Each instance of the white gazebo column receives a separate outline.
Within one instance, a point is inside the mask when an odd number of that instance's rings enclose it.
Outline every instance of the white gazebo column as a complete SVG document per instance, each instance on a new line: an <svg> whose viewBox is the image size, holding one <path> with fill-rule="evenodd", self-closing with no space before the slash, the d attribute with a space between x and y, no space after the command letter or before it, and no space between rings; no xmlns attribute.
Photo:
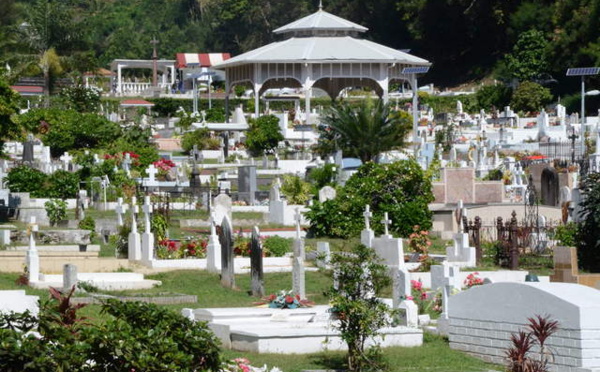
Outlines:
<svg viewBox="0 0 600 372"><path fill-rule="evenodd" d="M413 141L415 144L419 142L417 129L418 127L418 85L417 81L416 74L411 74L409 82L411 86L413 93L412 101L413 127Z"/></svg>
<svg viewBox="0 0 600 372"><path fill-rule="evenodd" d="M175 66L170 66L169 69L171 70L170 79L170 87L172 87L175 82L176 76L175 77L176 73Z"/></svg>
<svg viewBox="0 0 600 372"><path fill-rule="evenodd" d="M122 95L122 67L120 63L117 66L117 89L116 94Z"/></svg>
<svg viewBox="0 0 600 372"><path fill-rule="evenodd" d="M255 108L255 117L258 118L260 114L260 92L262 88L263 84L255 83L253 84L254 88L254 92Z"/></svg>

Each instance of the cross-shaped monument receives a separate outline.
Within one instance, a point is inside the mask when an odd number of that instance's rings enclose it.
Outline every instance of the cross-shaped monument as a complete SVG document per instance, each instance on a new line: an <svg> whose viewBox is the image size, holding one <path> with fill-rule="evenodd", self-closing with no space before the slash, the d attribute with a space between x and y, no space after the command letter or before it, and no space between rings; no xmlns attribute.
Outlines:
<svg viewBox="0 0 600 372"><path fill-rule="evenodd" d="M126 213L127 209L127 205L123 203L123 198L119 196L115 210L117 214L117 225L119 226L123 226L123 215Z"/></svg>
<svg viewBox="0 0 600 372"><path fill-rule="evenodd" d="M67 171L68 171L69 165L73 158L68 152L66 152L59 158L63 163L63 169Z"/></svg>
<svg viewBox="0 0 600 372"><path fill-rule="evenodd" d="M158 169L153 165L155 164L150 164L148 168L146 170L147 175L148 173L149 178L148 183L150 184L154 184L156 181L156 174L158 173Z"/></svg>
<svg viewBox="0 0 600 372"><path fill-rule="evenodd" d="M380 222L384 224L384 235L389 235L389 224L390 226L392 222L393 221L388 218L388 212L386 212L385 211L383 220Z"/></svg>

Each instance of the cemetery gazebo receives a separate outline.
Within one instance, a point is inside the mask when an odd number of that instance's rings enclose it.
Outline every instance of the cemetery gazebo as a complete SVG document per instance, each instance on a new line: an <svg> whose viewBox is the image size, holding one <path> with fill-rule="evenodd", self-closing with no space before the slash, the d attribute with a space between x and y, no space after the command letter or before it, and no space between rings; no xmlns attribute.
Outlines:
<svg viewBox="0 0 600 372"><path fill-rule="evenodd" d="M259 96L268 89L288 87L300 88L305 96L305 110L309 119L311 92L313 88L322 88L333 100L344 88L358 86L373 88L380 98L387 102L390 82L399 81L406 81L411 85L413 92L417 91L417 74L426 72L431 63L424 59L360 38L359 35L367 31L367 28L326 12L319 5L319 11L275 30L274 33L284 35L284 40L272 43L232 58L213 67L226 72L226 87L228 95L235 85L249 85L254 89L255 115L259 115ZM414 115L416 115L417 98L415 94L413 98Z"/></svg>

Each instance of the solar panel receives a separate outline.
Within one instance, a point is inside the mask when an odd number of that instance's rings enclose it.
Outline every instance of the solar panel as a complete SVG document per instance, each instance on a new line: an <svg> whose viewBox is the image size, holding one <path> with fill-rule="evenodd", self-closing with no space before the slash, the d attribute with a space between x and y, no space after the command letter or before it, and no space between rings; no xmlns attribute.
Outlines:
<svg viewBox="0 0 600 372"><path fill-rule="evenodd" d="M402 70L402 74L415 74L426 73L429 71L430 67L428 66L420 66L418 67L407 67Z"/></svg>
<svg viewBox="0 0 600 372"><path fill-rule="evenodd" d="M581 76L596 75L600 73L600 67L585 67L581 68L569 68L567 71L566 76Z"/></svg>

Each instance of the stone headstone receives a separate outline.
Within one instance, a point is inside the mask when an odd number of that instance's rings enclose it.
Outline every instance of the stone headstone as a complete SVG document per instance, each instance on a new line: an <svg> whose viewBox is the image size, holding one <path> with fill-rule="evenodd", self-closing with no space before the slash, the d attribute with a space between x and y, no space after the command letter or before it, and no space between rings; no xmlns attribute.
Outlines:
<svg viewBox="0 0 600 372"><path fill-rule="evenodd" d="M252 295L258 297L262 297L265 293L264 289L263 270L263 250L262 245L260 241L260 234L258 229L255 225L252 232L250 253L251 269L251 287Z"/></svg>
<svg viewBox="0 0 600 372"><path fill-rule="evenodd" d="M77 275L77 266L73 264L65 264L63 267L63 290L66 292L70 291L74 287L76 288L78 282Z"/></svg>
<svg viewBox="0 0 600 372"><path fill-rule="evenodd" d="M235 287L234 264L233 241L233 237L231 224L227 216L223 216L220 228L219 241L221 248L221 283L224 287L233 289Z"/></svg>
<svg viewBox="0 0 600 372"><path fill-rule="evenodd" d="M73 160L73 157L67 152L66 152L59 158L63 164L63 170L68 171L72 160Z"/></svg>
<svg viewBox="0 0 600 372"><path fill-rule="evenodd" d="M257 190L257 179L256 166L243 166L238 168L238 191L240 199L246 201L249 205L253 205L255 201L255 194Z"/></svg>
<svg viewBox="0 0 600 372"><path fill-rule="evenodd" d="M325 186L319 190L319 202L323 203L329 200L331 200L335 199L337 193L335 189L333 187L329 186Z"/></svg>
<svg viewBox="0 0 600 372"><path fill-rule="evenodd" d="M23 143L23 149L22 158L23 162L33 163L34 159L34 144L33 139L29 138L26 142Z"/></svg>
<svg viewBox="0 0 600 372"><path fill-rule="evenodd" d="M230 196L226 194L220 194L214 198L213 209L214 207L215 219L217 221L222 221L224 217L227 217L229 221L232 221L232 200Z"/></svg>

